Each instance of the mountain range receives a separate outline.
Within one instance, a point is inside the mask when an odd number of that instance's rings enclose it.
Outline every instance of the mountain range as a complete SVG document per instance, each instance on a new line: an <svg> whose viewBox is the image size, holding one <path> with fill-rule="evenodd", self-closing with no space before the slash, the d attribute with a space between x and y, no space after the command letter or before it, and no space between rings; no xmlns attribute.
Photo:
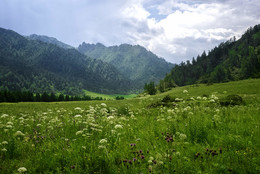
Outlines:
<svg viewBox="0 0 260 174"><path fill-rule="evenodd" d="M110 51L110 58L118 61L117 64L104 59L107 50L105 46L101 46L105 49L99 57L94 56L90 57L87 52L81 53L86 44L81 45L76 49L51 37L46 36L32 35L25 37L11 30L0 28L0 89L17 90L28 90L32 92L46 92L63 93L72 95L81 94L86 90L102 93L115 94L123 94L136 92L142 90L144 84L152 80L157 81L165 75L174 65L167 62L148 51L144 48L140 46L123 45L111 47L116 50L114 56ZM127 62L135 62L127 67ZM102 44L96 44L97 47ZM131 54L134 53L135 57Z"/></svg>

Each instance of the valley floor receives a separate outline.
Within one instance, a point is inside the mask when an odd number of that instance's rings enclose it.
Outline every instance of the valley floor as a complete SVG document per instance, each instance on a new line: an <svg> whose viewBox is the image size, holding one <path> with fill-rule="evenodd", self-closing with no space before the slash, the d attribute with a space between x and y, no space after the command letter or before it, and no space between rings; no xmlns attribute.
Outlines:
<svg viewBox="0 0 260 174"><path fill-rule="evenodd" d="M153 96L147 96L117 101L97 101L44 103L0 103L0 173L104 173L231 173L260 173L260 88L260 78L241 81L210 85L188 86L175 88L167 92ZM227 96L237 95L242 97L243 101L227 101Z"/></svg>

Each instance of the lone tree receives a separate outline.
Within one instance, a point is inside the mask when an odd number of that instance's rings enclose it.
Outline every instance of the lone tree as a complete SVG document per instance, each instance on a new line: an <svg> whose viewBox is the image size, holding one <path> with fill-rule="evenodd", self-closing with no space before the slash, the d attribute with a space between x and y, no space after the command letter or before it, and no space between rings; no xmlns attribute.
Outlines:
<svg viewBox="0 0 260 174"><path fill-rule="evenodd" d="M155 82L150 82L149 84L145 84L144 89L147 93L151 95L155 95L157 90L156 89L154 83Z"/></svg>

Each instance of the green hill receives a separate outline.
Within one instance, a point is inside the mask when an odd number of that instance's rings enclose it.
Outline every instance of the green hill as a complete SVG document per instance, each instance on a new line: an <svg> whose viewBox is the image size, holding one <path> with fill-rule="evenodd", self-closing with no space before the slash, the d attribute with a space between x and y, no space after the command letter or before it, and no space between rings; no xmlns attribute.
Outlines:
<svg viewBox="0 0 260 174"><path fill-rule="evenodd" d="M111 64L117 68L119 72L129 79L133 80L138 88L142 89L145 83L152 81L159 82L159 80L163 78L171 69L174 65L165 61L164 59L158 57L151 52L146 50L145 48L138 45L134 46L128 44L124 44L117 46L106 47L100 43L96 44L88 44L83 42L78 48L80 52L88 56L93 58L98 59Z"/></svg>

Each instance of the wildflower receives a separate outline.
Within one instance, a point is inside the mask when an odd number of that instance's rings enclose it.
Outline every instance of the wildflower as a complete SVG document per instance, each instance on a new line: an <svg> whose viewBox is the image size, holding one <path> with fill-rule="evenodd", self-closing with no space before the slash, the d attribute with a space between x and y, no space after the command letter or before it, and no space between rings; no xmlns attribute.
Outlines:
<svg viewBox="0 0 260 174"><path fill-rule="evenodd" d="M26 135L21 132L21 131L17 131L14 135L15 136L21 136L22 137Z"/></svg>
<svg viewBox="0 0 260 174"><path fill-rule="evenodd" d="M73 117L75 118L82 118L82 116L78 114Z"/></svg>
<svg viewBox="0 0 260 174"><path fill-rule="evenodd" d="M107 142L107 140L105 139L101 139L99 143L102 144L106 144Z"/></svg>
<svg viewBox="0 0 260 174"><path fill-rule="evenodd" d="M0 117L3 118L5 118L9 116L8 114L4 114Z"/></svg>
<svg viewBox="0 0 260 174"><path fill-rule="evenodd" d="M24 167L20 167L18 170L19 173L23 173L27 171L28 170Z"/></svg>
<svg viewBox="0 0 260 174"><path fill-rule="evenodd" d="M107 107L108 106L104 103L99 104L103 107Z"/></svg>
<svg viewBox="0 0 260 174"><path fill-rule="evenodd" d="M77 130L76 135L79 135L83 133L83 131L78 131Z"/></svg>
<svg viewBox="0 0 260 174"><path fill-rule="evenodd" d="M2 144L4 145L9 143L7 141L3 141Z"/></svg>
<svg viewBox="0 0 260 174"><path fill-rule="evenodd" d="M210 102L213 103L216 101L213 99L211 99Z"/></svg>
<svg viewBox="0 0 260 174"><path fill-rule="evenodd" d="M98 146L98 149L106 149L106 147L102 145Z"/></svg>
<svg viewBox="0 0 260 174"><path fill-rule="evenodd" d="M207 100L207 97L204 97L201 99L206 100Z"/></svg>
<svg viewBox="0 0 260 174"><path fill-rule="evenodd" d="M74 108L74 110L83 110L79 107L75 107L77 108Z"/></svg>
<svg viewBox="0 0 260 174"><path fill-rule="evenodd" d="M6 152L7 150L8 149L4 148L0 150L3 152Z"/></svg>
<svg viewBox="0 0 260 174"><path fill-rule="evenodd" d="M114 134L116 133L116 130L111 130L111 133Z"/></svg>
<svg viewBox="0 0 260 174"><path fill-rule="evenodd" d="M202 99L199 95L197 98L197 100L201 100Z"/></svg>
<svg viewBox="0 0 260 174"><path fill-rule="evenodd" d="M117 124L119 125L115 125L115 129L122 129L123 127L124 126Z"/></svg>
<svg viewBox="0 0 260 174"><path fill-rule="evenodd" d="M184 95L185 94L189 92L187 90L183 90Z"/></svg>
<svg viewBox="0 0 260 174"><path fill-rule="evenodd" d="M7 125L6 128L11 129L12 127L12 125Z"/></svg>
<svg viewBox="0 0 260 174"><path fill-rule="evenodd" d="M110 116L106 118L109 120L114 119L114 116Z"/></svg>
<svg viewBox="0 0 260 174"><path fill-rule="evenodd" d="M179 136L179 138L182 140L184 140L188 137L186 135L181 133Z"/></svg>

